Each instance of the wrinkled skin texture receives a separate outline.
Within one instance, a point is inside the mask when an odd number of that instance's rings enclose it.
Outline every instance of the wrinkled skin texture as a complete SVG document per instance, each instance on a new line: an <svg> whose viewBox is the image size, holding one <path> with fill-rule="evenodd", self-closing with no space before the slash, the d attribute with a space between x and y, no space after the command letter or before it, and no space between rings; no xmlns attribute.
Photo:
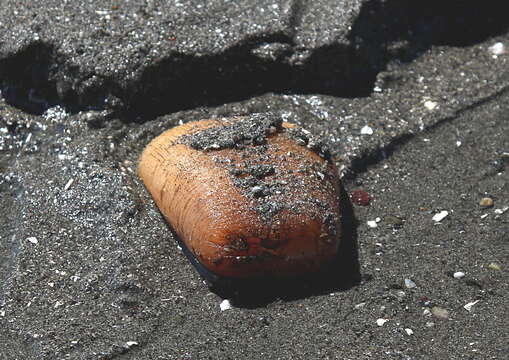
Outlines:
<svg viewBox="0 0 509 360"><path fill-rule="evenodd" d="M287 123L267 134L266 142L263 146L250 144L244 146L206 151L194 149L181 141L183 135L195 134L208 128L228 125L239 120L237 119L205 120L179 126L166 131L150 143L141 156L138 172L162 213L187 247L204 266L214 273L226 277L241 278L265 276L285 276L317 271L336 255L340 239L339 216L339 181L334 164L322 158L315 152L286 135L287 130L295 126ZM263 175L264 184L274 191L259 197L238 184L247 178L245 174L232 175L231 166L241 168L247 164L268 165L274 165L274 171ZM278 207L274 212L263 212L266 204Z"/></svg>

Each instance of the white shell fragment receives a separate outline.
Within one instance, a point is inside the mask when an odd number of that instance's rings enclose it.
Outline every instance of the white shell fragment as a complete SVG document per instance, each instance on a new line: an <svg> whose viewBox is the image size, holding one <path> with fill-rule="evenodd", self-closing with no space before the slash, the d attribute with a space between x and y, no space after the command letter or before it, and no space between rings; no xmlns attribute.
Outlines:
<svg viewBox="0 0 509 360"><path fill-rule="evenodd" d="M361 303L355 305L354 307L355 309L359 309L363 308L366 304L365 302L361 302Z"/></svg>
<svg viewBox="0 0 509 360"><path fill-rule="evenodd" d="M35 237L28 237L26 240L31 243L33 244L37 244L38 243L38 239Z"/></svg>
<svg viewBox="0 0 509 360"><path fill-rule="evenodd" d="M408 288L415 288L417 286L414 281L413 281L410 279L404 279L405 287Z"/></svg>
<svg viewBox="0 0 509 360"><path fill-rule="evenodd" d="M499 42L497 42L488 48L491 54L496 55L502 55L505 51L505 47L503 43Z"/></svg>
<svg viewBox="0 0 509 360"><path fill-rule="evenodd" d="M438 222L442 221L445 217L447 217L449 213L447 213L449 212L444 210L434 215L432 219L433 221Z"/></svg>
<svg viewBox="0 0 509 360"><path fill-rule="evenodd" d="M367 223L368 227L372 228L376 228L377 226L377 222L374 220L371 220L367 221Z"/></svg>
<svg viewBox="0 0 509 360"><path fill-rule="evenodd" d="M374 132L372 128L370 126L366 125L361 129L360 133L363 135L372 135Z"/></svg>
<svg viewBox="0 0 509 360"><path fill-rule="evenodd" d="M499 209L495 209L494 212L495 214L500 215L504 213L508 210L509 210L509 206L506 206L506 207Z"/></svg>
<svg viewBox="0 0 509 360"><path fill-rule="evenodd" d="M464 277L465 275L465 273L464 272L458 271L459 272L455 272L453 275L454 278L456 279L460 279Z"/></svg>
<svg viewBox="0 0 509 360"><path fill-rule="evenodd" d="M220 307L221 311L225 311L231 309L232 306L231 305L230 301L227 299L223 300L220 304Z"/></svg>
<svg viewBox="0 0 509 360"><path fill-rule="evenodd" d="M472 307L480 301L481 300L477 300L472 302L471 302L464 305L464 309L468 311L471 311Z"/></svg>
<svg viewBox="0 0 509 360"><path fill-rule="evenodd" d="M74 182L74 179L71 178L66 184L67 185L65 185L63 190L66 191L71 187Z"/></svg>
<svg viewBox="0 0 509 360"><path fill-rule="evenodd" d="M433 110L437 107L438 103L433 101L432 101L429 100L424 102L424 107L425 105L426 109L431 110L429 111Z"/></svg>

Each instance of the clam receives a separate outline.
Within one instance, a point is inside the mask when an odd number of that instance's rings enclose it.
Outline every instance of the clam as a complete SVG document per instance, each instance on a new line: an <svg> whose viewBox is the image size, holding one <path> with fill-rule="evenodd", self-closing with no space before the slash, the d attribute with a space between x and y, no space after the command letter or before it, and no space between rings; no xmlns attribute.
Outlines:
<svg viewBox="0 0 509 360"><path fill-rule="evenodd" d="M318 271L335 257L340 240L339 180L336 168L323 141L295 125L282 121L280 116L271 113L197 121L171 128L153 140L144 151L139 162L138 173L159 209L186 247L203 266L216 275L231 278L282 277Z"/></svg>

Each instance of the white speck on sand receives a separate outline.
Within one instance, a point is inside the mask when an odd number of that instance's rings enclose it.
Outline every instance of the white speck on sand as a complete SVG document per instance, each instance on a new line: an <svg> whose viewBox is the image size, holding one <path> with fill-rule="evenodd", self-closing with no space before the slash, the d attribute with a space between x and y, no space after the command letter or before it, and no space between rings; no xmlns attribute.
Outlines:
<svg viewBox="0 0 509 360"><path fill-rule="evenodd" d="M404 279L405 286L408 288L416 288L417 284L416 286L415 282L409 279Z"/></svg>
<svg viewBox="0 0 509 360"><path fill-rule="evenodd" d="M372 128L370 126L366 125L362 128L361 129L360 133L363 135L372 135L374 132Z"/></svg>
<svg viewBox="0 0 509 360"><path fill-rule="evenodd" d="M426 109L430 110L430 111L435 109L438 105L438 103L433 101L428 100L424 102L424 107L425 105Z"/></svg>
<svg viewBox="0 0 509 360"><path fill-rule="evenodd" d="M497 55L495 56L502 55L504 52L505 54L505 47L503 43L499 42L497 42L488 48L488 49L492 55Z"/></svg>
<svg viewBox="0 0 509 360"><path fill-rule="evenodd" d="M472 307L477 304L480 300L477 300L466 304L463 306L465 310L470 311L471 311Z"/></svg>
<svg viewBox="0 0 509 360"><path fill-rule="evenodd" d="M460 279L464 277L465 275L465 273L464 272L458 271L459 272L455 272L453 275L454 278L456 279Z"/></svg>
<svg viewBox="0 0 509 360"><path fill-rule="evenodd" d="M505 207L500 209L496 209L494 210L495 214L501 215L502 214L506 212L509 208L509 206L507 206Z"/></svg>
<svg viewBox="0 0 509 360"><path fill-rule="evenodd" d="M66 184L67 185L65 185L63 190L66 191L71 187L74 182L74 179L71 178Z"/></svg>
<svg viewBox="0 0 509 360"><path fill-rule="evenodd" d="M38 243L38 239L35 237L28 237L26 240L31 243L33 244L37 244Z"/></svg>
<svg viewBox="0 0 509 360"><path fill-rule="evenodd" d="M227 299L223 300L220 304L220 307L221 311L225 311L231 309L232 306L231 305L230 301Z"/></svg>
<svg viewBox="0 0 509 360"><path fill-rule="evenodd" d="M365 302L361 302L361 303L355 305L354 308L357 309L363 308L366 304Z"/></svg>
<svg viewBox="0 0 509 360"><path fill-rule="evenodd" d="M377 227L377 223L376 220L371 220L367 221L367 223L368 227L372 228L376 228Z"/></svg>
<svg viewBox="0 0 509 360"><path fill-rule="evenodd" d="M447 217L449 213L447 213L449 212L444 210L434 215L432 219L433 221L438 222L442 221L445 217Z"/></svg>

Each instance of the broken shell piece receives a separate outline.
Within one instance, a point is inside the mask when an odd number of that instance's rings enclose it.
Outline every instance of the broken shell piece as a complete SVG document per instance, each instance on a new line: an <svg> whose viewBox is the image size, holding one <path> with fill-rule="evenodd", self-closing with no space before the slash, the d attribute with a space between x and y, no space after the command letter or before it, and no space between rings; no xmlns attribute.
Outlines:
<svg viewBox="0 0 509 360"><path fill-rule="evenodd" d="M298 130L294 125L283 122L279 116L268 114L255 114L250 116L207 120L189 123L170 129L152 141L143 153L139 165L138 172L162 213L192 254L210 271L220 276L236 278L295 275L316 271L335 257L340 240L339 181L336 168L324 146L310 148L300 145L297 139L311 140L311 135ZM319 140L313 139L313 143L324 144ZM324 177L314 176L319 171Z"/></svg>

